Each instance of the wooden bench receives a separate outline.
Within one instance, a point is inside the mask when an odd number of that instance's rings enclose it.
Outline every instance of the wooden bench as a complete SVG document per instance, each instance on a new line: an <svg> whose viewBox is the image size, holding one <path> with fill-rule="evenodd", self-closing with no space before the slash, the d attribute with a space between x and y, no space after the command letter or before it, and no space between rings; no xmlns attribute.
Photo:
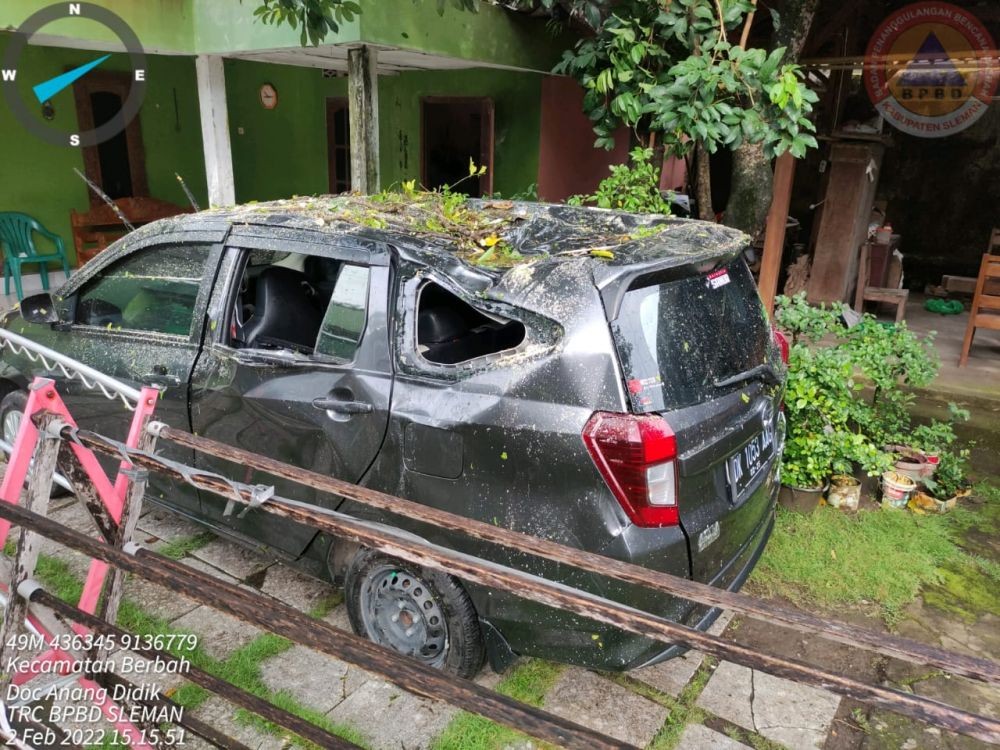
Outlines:
<svg viewBox="0 0 1000 750"><path fill-rule="evenodd" d="M886 286L886 279L889 275L889 260L882 266L880 279L875 280L880 286L870 286L872 272L871 255L871 242L866 242L861 247L861 256L859 261L857 287L856 286L854 309L859 313L863 312L864 303L868 301L891 304L896 306L895 323L901 322L905 314L905 306L908 299L909 290Z"/></svg>
<svg viewBox="0 0 1000 750"><path fill-rule="evenodd" d="M109 206L101 205L86 212L71 211L71 222L74 246L76 251L77 265L82 265L105 249L113 242L129 232ZM168 202L146 197L117 199L114 203L136 228L160 219L191 212L191 208L184 208Z"/></svg>

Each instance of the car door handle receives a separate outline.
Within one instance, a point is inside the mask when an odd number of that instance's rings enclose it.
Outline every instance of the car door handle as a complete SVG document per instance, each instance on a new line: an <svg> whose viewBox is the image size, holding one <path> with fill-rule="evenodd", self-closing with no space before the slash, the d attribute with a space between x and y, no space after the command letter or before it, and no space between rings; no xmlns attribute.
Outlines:
<svg viewBox="0 0 1000 750"><path fill-rule="evenodd" d="M349 415L371 413L374 407L368 403L357 401L347 401L334 398L316 398L312 403L315 408L342 414Z"/></svg>
<svg viewBox="0 0 1000 750"><path fill-rule="evenodd" d="M153 372L141 376L140 380L143 384L165 386L178 386L182 383L180 377L168 373L164 365L154 366Z"/></svg>

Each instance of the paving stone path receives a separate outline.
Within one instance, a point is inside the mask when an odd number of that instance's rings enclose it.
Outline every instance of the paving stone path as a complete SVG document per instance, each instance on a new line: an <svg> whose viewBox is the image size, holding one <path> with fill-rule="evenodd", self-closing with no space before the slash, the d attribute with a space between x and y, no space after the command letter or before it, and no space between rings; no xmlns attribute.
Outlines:
<svg viewBox="0 0 1000 750"><path fill-rule="evenodd" d="M838 696L724 662L720 664L692 651L682 657L622 675L603 674L576 667L566 667L544 697L544 709L639 747L658 746L657 739L676 712L681 718L694 714L696 722L679 725L669 746L695 750L735 750L768 740L772 747L822 748L840 704ZM259 674L266 689L286 696L337 726L350 727L372 750L414 750L429 748L459 712L449 705L419 698L344 662L298 645L262 661ZM181 562L231 582L251 587L310 614L337 595L335 588L300 573L269 556L218 538L186 553ZM126 596L148 613L169 621L176 629L195 632L206 652L221 661L259 637L261 630L186 598L181 591L168 591L137 579L128 580ZM274 750L291 746L288 737L268 733L221 698L209 697L192 714L255 749ZM139 521L136 541L157 550L205 534L202 528L155 506L147 510ZM89 532L89 521L72 499L60 502L50 514L56 520ZM48 543L43 552L67 561L75 574L83 575L87 561ZM343 603L323 615L325 621L339 628L350 629ZM687 695L684 707L679 699L698 674L711 673L700 692ZM493 688L501 679L487 667L477 681ZM185 750L209 747L196 738L189 738ZM724 616L712 628L719 634L730 621Z"/></svg>

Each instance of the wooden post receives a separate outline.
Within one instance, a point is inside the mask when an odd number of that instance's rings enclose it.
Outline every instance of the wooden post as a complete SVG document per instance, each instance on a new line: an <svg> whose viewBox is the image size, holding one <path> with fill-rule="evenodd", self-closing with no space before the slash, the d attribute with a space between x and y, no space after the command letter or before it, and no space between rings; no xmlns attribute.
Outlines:
<svg viewBox="0 0 1000 750"><path fill-rule="evenodd" d="M348 49L348 73L351 164L351 191L367 194L376 193L380 188L379 161L377 51L366 45Z"/></svg>
<svg viewBox="0 0 1000 750"><path fill-rule="evenodd" d="M781 265L795 166L795 161L790 152L786 151L776 159L771 205L767 219L764 247L759 280L759 292L768 313L773 316L774 302L777 291L777 284Z"/></svg>
<svg viewBox="0 0 1000 750"><path fill-rule="evenodd" d="M9 584L7 605L0 628L0 659L10 655L5 647L8 640L22 631L27 612L28 603L18 595L17 588L26 580L34 577L41 540L38 534L22 526L17 530L15 555ZM47 515L53 477L61 441L59 436L50 434L45 430L57 417L49 416L41 427L34 460L29 469L29 482L24 502L24 508L40 515ZM5 670L0 670L0 688L6 688L13 676Z"/></svg>
<svg viewBox="0 0 1000 750"><path fill-rule="evenodd" d="M120 470L130 472L131 482L126 494L121 517L113 543L115 547L121 548L127 543L132 541L142 509L142 505L148 477L148 469L134 467ZM98 612L99 616L111 623L116 623L120 604L124 593L125 573L117 568L111 568L106 584L105 594ZM138 443L138 450L151 451L155 450L156 437L144 429ZM142 422L144 428L148 423L148 419Z"/></svg>
<svg viewBox="0 0 1000 750"><path fill-rule="evenodd" d="M199 55L196 59L196 69L204 153L209 197L210 206L231 206L235 204L235 190L223 58L216 55Z"/></svg>

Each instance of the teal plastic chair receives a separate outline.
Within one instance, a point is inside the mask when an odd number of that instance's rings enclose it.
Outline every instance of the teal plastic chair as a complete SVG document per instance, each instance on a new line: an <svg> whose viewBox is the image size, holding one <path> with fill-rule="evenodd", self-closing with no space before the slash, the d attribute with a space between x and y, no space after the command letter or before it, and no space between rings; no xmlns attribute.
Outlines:
<svg viewBox="0 0 1000 750"><path fill-rule="evenodd" d="M66 277L69 278L70 272L68 260L62 238L46 229L34 218L26 214L15 212L0 212L0 247L3 251L4 263L4 291L7 296L10 292L10 280L13 276L18 301L23 300L21 268L24 264L38 263L43 290L48 291L49 285L47 263L51 261L61 261ZM35 232L54 244L54 251L46 253L39 252L35 245L34 238Z"/></svg>

